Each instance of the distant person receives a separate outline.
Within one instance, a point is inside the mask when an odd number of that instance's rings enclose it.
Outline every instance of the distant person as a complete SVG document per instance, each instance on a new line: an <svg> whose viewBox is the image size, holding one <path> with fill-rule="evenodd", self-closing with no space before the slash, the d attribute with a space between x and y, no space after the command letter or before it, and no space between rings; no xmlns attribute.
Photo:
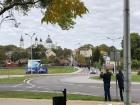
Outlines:
<svg viewBox="0 0 140 105"><path fill-rule="evenodd" d="M116 80L117 79L120 92L120 96L122 102L123 101L123 97L124 87L124 76L121 70L120 69L116 76Z"/></svg>
<svg viewBox="0 0 140 105"><path fill-rule="evenodd" d="M107 68L106 73L102 74L101 77L102 79L103 77L104 89L105 101L111 101L110 91L110 87L111 77L112 74L110 73L108 69Z"/></svg>
<svg viewBox="0 0 140 105"><path fill-rule="evenodd" d="M90 72L90 66L88 65L87 67Z"/></svg>
<svg viewBox="0 0 140 105"><path fill-rule="evenodd" d="M100 72L100 78L102 78L103 74L103 72Z"/></svg>
<svg viewBox="0 0 140 105"><path fill-rule="evenodd" d="M113 74L115 73L114 68L114 66L112 70Z"/></svg>

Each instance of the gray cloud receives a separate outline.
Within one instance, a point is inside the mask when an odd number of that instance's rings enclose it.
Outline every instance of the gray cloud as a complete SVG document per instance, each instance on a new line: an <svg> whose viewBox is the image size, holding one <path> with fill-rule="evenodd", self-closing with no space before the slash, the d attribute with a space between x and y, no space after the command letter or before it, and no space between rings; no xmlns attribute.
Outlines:
<svg viewBox="0 0 140 105"><path fill-rule="evenodd" d="M106 36L110 37L111 38L115 38L122 37L123 35L123 0L83 0L85 4L88 8L89 9L89 13L84 15L83 18L79 18L79 16L76 20L76 24L73 29L66 31L62 30L56 25L47 24L49 25L43 24L42 25L40 21L42 17L40 10L34 9L33 10L29 12L28 16L24 16L20 13L16 13L16 17L19 23L20 22L22 23L18 29L14 28L10 22L3 23L1 28L0 31L1 36L0 39L0 44L12 44L19 45L19 40L21 34L25 39L26 43L25 44L27 48L30 44L30 38L24 35L24 33L28 33L31 34L35 32L36 33L38 38L42 38L45 41L48 35L49 34L50 34L53 41L58 43L60 46L74 49L75 48L79 47L79 43L82 45L87 43L92 44L95 46L101 44L106 44L110 46L114 43L117 48L121 48L121 39L117 40L113 43L112 41L107 39ZM131 32L136 32L140 33L140 13L139 11L140 9L139 4L140 6L140 1L138 0L134 0L130 2L131 4Z"/></svg>

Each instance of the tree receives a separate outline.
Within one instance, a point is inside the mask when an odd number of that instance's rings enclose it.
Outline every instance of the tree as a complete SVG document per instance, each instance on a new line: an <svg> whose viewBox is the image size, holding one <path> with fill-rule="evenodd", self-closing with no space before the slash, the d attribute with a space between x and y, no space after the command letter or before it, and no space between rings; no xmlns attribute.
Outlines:
<svg viewBox="0 0 140 105"><path fill-rule="evenodd" d="M101 55L100 51L98 47L99 46L97 46L94 52L93 57L93 61L98 62L99 62Z"/></svg>
<svg viewBox="0 0 140 105"><path fill-rule="evenodd" d="M40 44L35 47L34 45L32 49L33 55L33 59L40 59L45 57L46 56L45 51L46 53L46 48L42 45Z"/></svg>
<svg viewBox="0 0 140 105"><path fill-rule="evenodd" d="M4 14L5 12L9 12L11 16L11 12L14 8L14 10L23 11L24 15L25 14L32 8L35 7L40 8L44 11L43 13L43 17L41 21L42 22L50 23L53 24L57 24L63 29L68 29L73 28L74 23L75 25L74 19L78 16L82 17L83 14L87 13L88 10L87 9L84 4L84 3L79 0L4 0L0 2L0 16Z"/></svg>
<svg viewBox="0 0 140 105"><path fill-rule="evenodd" d="M52 51L54 51L54 54L55 52L57 57L61 57L63 54L63 49L60 47L56 48L58 49L52 49Z"/></svg>
<svg viewBox="0 0 140 105"><path fill-rule="evenodd" d="M94 48L93 45L89 44L86 44L82 46L81 45L80 49L89 49Z"/></svg>
<svg viewBox="0 0 140 105"><path fill-rule="evenodd" d="M132 59L137 59L138 55L137 57L138 50L136 49L140 48L140 37L138 33L131 33L130 37L131 39L131 53Z"/></svg>
<svg viewBox="0 0 140 105"><path fill-rule="evenodd" d="M11 56L11 60L15 62L16 61L30 57L29 56L29 55L25 50L23 51L17 51L19 50L12 52Z"/></svg>
<svg viewBox="0 0 140 105"><path fill-rule="evenodd" d="M99 49L102 51L108 52L109 48L106 44L103 44L99 46Z"/></svg>
<svg viewBox="0 0 140 105"><path fill-rule="evenodd" d="M6 57L5 52L3 48L0 48L0 61L2 61L6 59Z"/></svg>
<svg viewBox="0 0 140 105"><path fill-rule="evenodd" d="M140 62L140 48L138 47L135 52L135 55L138 61L139 60Z"/></svg>
<svg viewBox="0 0 140 105"><path fill-rule="evenodd" d="M63 53L64 58L66 58L70 57L70 56L72 52L70 49L64 48Z"/></svg>

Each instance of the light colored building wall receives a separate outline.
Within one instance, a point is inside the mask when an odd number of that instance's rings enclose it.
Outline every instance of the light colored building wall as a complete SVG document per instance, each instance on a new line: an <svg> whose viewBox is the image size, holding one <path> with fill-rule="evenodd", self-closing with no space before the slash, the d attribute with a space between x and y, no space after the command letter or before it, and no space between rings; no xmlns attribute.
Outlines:
<svg viewBox="0 0 140 105"><path fill-rule="evenodd" d="M80 55L85 56L83 57L88 57L92 56L92 50L90 49L88 50L80 50Z"/></svg>

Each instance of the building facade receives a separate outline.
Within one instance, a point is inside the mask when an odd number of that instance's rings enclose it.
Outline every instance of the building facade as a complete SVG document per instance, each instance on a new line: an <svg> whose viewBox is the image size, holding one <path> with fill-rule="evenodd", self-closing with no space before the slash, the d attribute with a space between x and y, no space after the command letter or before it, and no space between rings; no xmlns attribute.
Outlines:
<svg viewBox="0 0 140 105"><path fill-rule="evenodd" d="M57 48L57 44L55 43L53 43L52 38L51 40L50 35L48 35L47 39L43 42L42 38L38 39L36 36L34 40L33 38L33 43L32 44L36 46L39 44L41 44L47 48L45 49L50 49L55 48L56 49ZM25 44L23 37L21 35L20 40L20 47L23 48L24 48L24 42Z"/></svg>

